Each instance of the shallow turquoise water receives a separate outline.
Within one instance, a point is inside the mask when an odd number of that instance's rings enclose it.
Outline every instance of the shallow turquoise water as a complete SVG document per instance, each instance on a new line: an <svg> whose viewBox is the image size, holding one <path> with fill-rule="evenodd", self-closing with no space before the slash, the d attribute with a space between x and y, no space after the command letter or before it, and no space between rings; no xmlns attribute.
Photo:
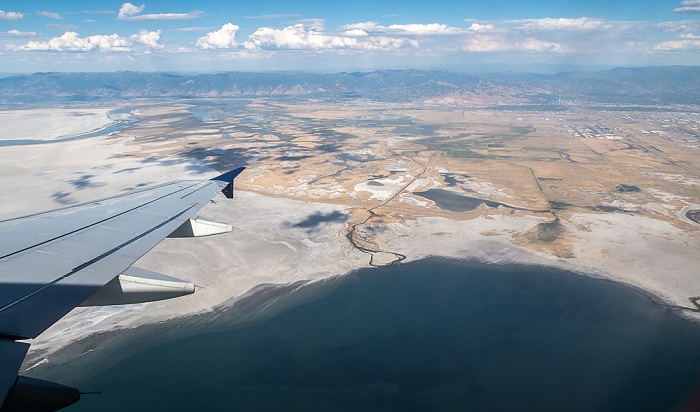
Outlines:
<svg viewBox="0 0 700 412"><path fill-rule="evenodd" d="M330 293L257 325L227 332L204 334L178 340L138 353L81 383L81 389L104 391L101 395L86 397L68 411L167 410L314 411L670 411L684 404L692 409L692 391L698 391L700 379L700 327L677 318L642 294L617 284L550 269L516 266L494 266L439 259L429 259L385 268L362 270L348 277Z"/></svg>

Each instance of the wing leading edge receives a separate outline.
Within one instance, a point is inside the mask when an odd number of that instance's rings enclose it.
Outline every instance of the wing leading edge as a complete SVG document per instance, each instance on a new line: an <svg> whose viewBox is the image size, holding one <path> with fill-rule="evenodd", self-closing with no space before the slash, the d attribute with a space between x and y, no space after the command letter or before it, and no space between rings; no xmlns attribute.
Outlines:
<svg viewBox="0 0 700 412"><path fill-rule="evenodd" d="M194 284L130 266L167 236L184 237L223 233L231 230L231 226L197 219L195 214L220 191L228 198L233 198L233 181L245 168L241 167L207 181L177 181L93 201L17 218L0 221L0 406L0 412L26 409L33 398L45 398L47 393L65 394L58 385L16 375L30 345L17 340L34 338L77 306L142 302L179 296L194 292ZM36 410L57 410L78 400L70 395L60 407L53 404L38 405Z"/></svg>

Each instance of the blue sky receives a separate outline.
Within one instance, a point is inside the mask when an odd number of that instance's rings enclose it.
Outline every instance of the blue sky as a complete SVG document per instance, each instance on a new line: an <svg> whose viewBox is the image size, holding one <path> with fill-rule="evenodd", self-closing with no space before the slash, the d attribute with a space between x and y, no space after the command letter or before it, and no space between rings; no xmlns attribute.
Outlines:
<svg viewBox="0 0 700 412"><path fill-rule="evenodd" d="M11 1L0 2L0 72L141 70L148 71L306 70L325 71L419 68L446 68L456 70L511 69L516 66L577 68L684 64L700 65L700 0L572 0L352 1L338 2L310 0L298 3L284 1L171 1L119 2L99 0L87 1Z"/></svg>

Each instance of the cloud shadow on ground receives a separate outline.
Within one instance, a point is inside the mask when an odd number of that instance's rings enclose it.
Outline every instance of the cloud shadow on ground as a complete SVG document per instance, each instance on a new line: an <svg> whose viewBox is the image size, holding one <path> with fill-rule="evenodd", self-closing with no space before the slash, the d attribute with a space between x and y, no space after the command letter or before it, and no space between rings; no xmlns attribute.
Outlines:
<svg viewBox="0 0 700 412"><path fill-rule="evenodd" d="M318 231L320 226L329 223L341 223L347 221L350 216L346 213L336 211L327 213L315 212L299 222L295 223L286 222L284 226L290 227L307 229L308 234L309 233Z"/></svg>

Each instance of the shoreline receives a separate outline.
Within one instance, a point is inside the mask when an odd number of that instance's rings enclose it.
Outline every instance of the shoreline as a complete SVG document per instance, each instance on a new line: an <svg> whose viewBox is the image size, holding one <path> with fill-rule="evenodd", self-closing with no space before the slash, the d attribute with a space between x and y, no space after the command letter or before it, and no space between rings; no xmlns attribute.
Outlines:
<svg viewBox="0 0 700 412"><path fill-rule="evenodd" d="M95 351L99 353L106 346L128 344L130 336L137 336L144 327L162 331L151 334L166 339L169 334L197 324L199 320L210 319L204 323L214 323L221 313L235 307L249 312L237 314L238 318L256 322L255 315L267 320L277 313L295 306L292 302L303 300L328 284L341 281L359 269L368 267L369 256L349 245L346 238L347 224L342 222L325 223L317 228L309 229L293 223L315 213L328 214L347 210L337 205L315 204L285 198L271 198L239 190L233 202L219 201L206 207L202 215L217 221L231 221L235 228L233 234L190 240L165 240L134 265L186 279L205 287L190 297L130 306L77 309L44 333L33 343L22 370L32 369L32 373L41 373L48 365L41 364L46 357L56 370ZM521 233L537 224L540 219L504 216L497 219L476 219L460 222L442 218L425 218L415 221L414 236L406 242L383 244L388 239L379 239L382 249L397 250L408 256L405 263L426 259L447 259L491 265L514 265L562 270L581 276L617 283L642 293L664 308L687 320L699 322L700 315L691 308L681 309L669 294L617 274L604 271L605 267L585 266L583 262L551 257L514 244L510 235L502 234L485 236L472 228L499 230L507 227ZM431 233L436 225L440 228L450 227L461 238L459 242L439 236L445 243L460 246L449 250L437 241L426 243L418 231ZM200 327L196 327L187 334L199 334ZM329 256L345 256L339 260L331 260ZM273 308L273 314L265 313L265 308ZM246 326L233 321L237 328Z"/></svg>
<svg viewBox="0 0 700 412"><path fill-rule="evenodd" d="M700 246L698 226L679 219L658 220L640 213L592 213L558 212L566 235L556 243L570 254L559 257L552 251L520 240L550 218L521 212L512 213L483 206L463 217L424 209L401 208L401 198L396 209L376 205L354 192L346 203L333 197L341 188L331 187L316 191L303 185L287 189L275 186L271 177L261 178L269 165L254 160L241 180L235 199L217 198L201 210L202 217L234 225L234 232L209 238L187 239L166 239L137 262L135 266L195 282L201 288L191 297L131 306L76 309L33 341L28 359L39 360L31 354L52 354L98 334L96 340L109 339L100 334L115 330L125 335L143 325L158 325L165 330L177 330L182 317L207 315L226 302L233 303L264 289L296 285L300 290L368 266L370 257L347 241L348 228L356 224L360 236L366 236L361 245L375 249L379 266L400 254L409 262L433 256L486 263L551 267L591 277L609 280L644 291L685 318L699 321L700 315L677 307L692 308L687 298L700 295L700 280L691 272ZM209 165L224 154L212 151L213 159L163 153L160 140L148 140L145 130L126 128L126 132L47 145L3 147L0 172L7 179L0 191L0 218L30 213L107 196L120 191L178 179L199 179L216 174ZM514 182L489 181L486 175L468 187L487 197ZM359 224L367 210L379 210L384 217L365 224ZM60 133L81 134L76 124L65 124ZM13 121L22 125L22 114L18 112ZM161 139L174 144L184 144L179 139ZM84 352L100 350L86 343ZM416 177L418 166L405 177ZM197 135L187 144L200 144ZM168 130L169 124L159 125Z"/></svg>
<svg viewBox="0 0 700 412"><path fill-rule="evenodd" d="M47 353L31 351L27 357L27 363L34 362L32 366L22 368L21 372L35 377L56 380L69 384L81 380L80 370L89 370L93 375L135 354L166 343L194 336L209 335L214 339L216 334L238 330L263 323L299 306L328 297L337 288L362 276L372 275L371 270L391 270L387 267L364 267L351 270L346 273L312 281L301 281L285 284L266 284L257 286L241 296L231 298L208 312L186 314L160 322L135 325L121 329L95 333ZM656 295L637 286L589 274L552 266L506 262L492 263L469 259L463 259L440 256L429 256L404 263L428 262L433 263L449 262L463 264L466 270L478 269L484 266L493 266L505 271L541 269L562 272L572 276L583 276L593 281L620 286L645 297L654 305L677 316L687 322L698 324L700 317L691 318L678 314L679 310L671 306ZM132 346L138 340L140 348L136 351L123 350Z"/></svg>

